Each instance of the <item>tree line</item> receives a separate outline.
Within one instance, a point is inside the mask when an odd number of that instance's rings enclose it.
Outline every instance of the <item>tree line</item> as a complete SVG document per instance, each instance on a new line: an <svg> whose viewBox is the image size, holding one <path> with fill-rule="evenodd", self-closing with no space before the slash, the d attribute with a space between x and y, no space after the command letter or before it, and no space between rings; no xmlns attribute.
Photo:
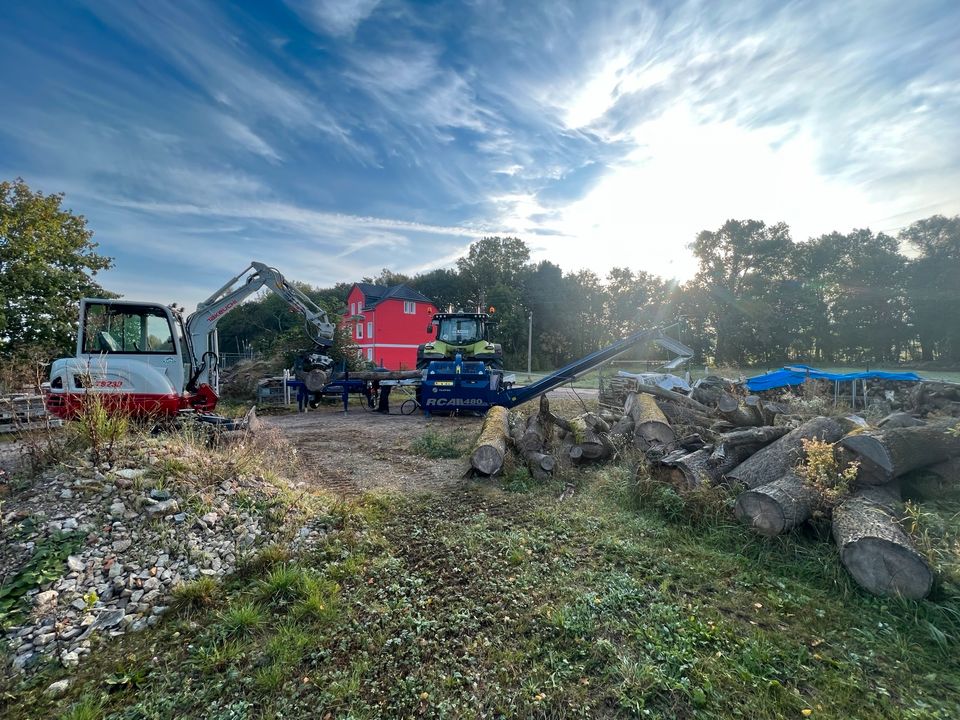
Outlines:
<svg viewBox="0 0 960 720"><path fill-rule="evenodd" d="M439 308L495 308L497 341L502 342L509 367L525 366L529 315L533 314L533 366L539 369L557 367L642 327L667 326L696 352L696 361L741 366L792 362L872 364L935 362L960 365L960 217L933 216L911 224L895 237L862 229L795 242L787 225L731 219L718 229L701 231L689 246L699 265L694 278L681 284L638 269L615 267L603 278L588 270L568 271L549 261L531 262L528 244L516 237L486 237L474 242L453 268L441 268L410 277L385 268L377 277L353 278L326 289L299 285L334 316L342 313L353 279L385 285L404 283L433 299ZM110 296L95 278L113 263L98 252L84 218L61 208L62 195L34 192L20 180L0 183L0 357L19 357L29 351L53 356L73 351L77 300L83 296ZM308 344L300 320L279 298L266 294L245 306L245 312L227 315L220 325L221 348L228 353L249 348L267 354ZM350 342L341 332L338 349Z"/></svg>

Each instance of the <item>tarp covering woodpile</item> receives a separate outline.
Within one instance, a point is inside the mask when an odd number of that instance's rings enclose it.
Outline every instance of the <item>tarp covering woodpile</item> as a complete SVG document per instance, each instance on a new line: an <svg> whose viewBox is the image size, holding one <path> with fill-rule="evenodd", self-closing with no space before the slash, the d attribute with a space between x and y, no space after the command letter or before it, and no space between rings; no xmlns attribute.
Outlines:
<svg viewBox="0 0 960 720"><path fill-rule="evenodd" d="M865 371L846 373L833 373L802 365L792 365L760 375L749 378L743 383L750 392L760 392L782 387L803 385L805 381L812 379L828 380L836 382L850 382L856 380L883 380L897 382L919 382L924 379L912 372Z"/></svg>

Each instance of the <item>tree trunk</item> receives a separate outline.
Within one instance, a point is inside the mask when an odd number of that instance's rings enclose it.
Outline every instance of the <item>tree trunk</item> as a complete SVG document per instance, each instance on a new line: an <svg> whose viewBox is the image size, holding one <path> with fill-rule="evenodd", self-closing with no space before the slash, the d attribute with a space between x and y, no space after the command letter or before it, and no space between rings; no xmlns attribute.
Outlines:
<svg viewBox="0 0 960 720"><path fill-rule="evenodd" d="M711 417L675 403L660 400L656 403L670 423L674 425L682 425L709 428L714 421Z"/></svg>
<svg viewBox="0 0 960 720"><path fill-rule="evenodd" d="M746 406L740 406L739 401L736 396L726 393L720 397L717 407L720 414L723 418L735 426L739 427L754 426L759 426L764 424L763 418L758 408Z"/></svg>
<svg viewBox="0 0 960 720"><path fill-rule="evenodd" d="M668 390L665 390L655 385L639 384L635 392L652 395L658 398L677 403L704 415L710 415L713 411L709 407L694 400L685 395Z"/></svg>
<svg viewBox="0 0 960 720"><path fill-rule="evenodd" d="M639 448L644 450L653 445L667 446L675 441L674 431L652 396L644 395L634 396L635 400L631 405L629 412L634 421L634 444Z"/></svg>
<svg viewBox="0 0 960 720"><path fill-rule="evenodd" d="M841 446L853 454L860 462L857 480L860 485L877 485L886 483L915 469L940 463L960 455L960 435L949 431L956 421L913 427L897 428L847 436L841 442Z"/></svg>
<svg viewBox="0 0 960 720"><path fill-rule="evenodd" d="M922 420L918 419L905 412L895 412L886 416L877 423L877 427L885 429L890 429L921 426L926 423Z"/></svg>
<svg viewBox="0 0 960 720"><path fill-rule="evenodd" d="M821 416L810 420L759 451L725 475L728 479L752 489L758 487L781 477L794 468L797 463L802 457L804 439L817 439L834 443L844 435L843 427L835 419Z"/></svg>
<svg viewBox="0 0 960 720"><path fill-rule="evenodd" d="M734 468L741 460L741 456L735 453L730 457L718 460L712 459L711 448L707 447L695 452L682 455L668 455L660 461L660 467L666 468L666 478L679 489L688 490L703 486L711 486L719 484L725 473Z"/></svg>
<svg viewBox="0 0 960 720"><path fill-rule="evenodd" d="M790 429L782 426L764 426L734 431L720 435L712 455L716 460L720 460L731 454L734 448L745 446L749 449L747 457L765 446L787 434Z"/></svg>
<svg viewBox="0 0 960 720"><path fill-rule="evenodd" d="M777 480L743 492L738 496L735 507L736 518L762 535L775 536L787 531L810 518L822 498L819 491L791 470Z"/></svg>
<svg viewBox="0 0 960 720"><path fill-rule="evenodd" d="M926 597L932 587L933 573L926 558L919 552L897 522L897 516L902 510L898 489L895 484L879 487L869 487L859 490L833 510L833 535L841 554L841 561L859 585L874 594L919 599Z"/></svg>
<svg viewBox="0 0 960 720"><path fill-rule="evenodd" d="M506 438L508 434L508 412L506 408L499 406L492 406L488 412L484 420L481 432L471 454L471 465L476 471L486 475L493 475L501 470L506 452Z"/></svg>

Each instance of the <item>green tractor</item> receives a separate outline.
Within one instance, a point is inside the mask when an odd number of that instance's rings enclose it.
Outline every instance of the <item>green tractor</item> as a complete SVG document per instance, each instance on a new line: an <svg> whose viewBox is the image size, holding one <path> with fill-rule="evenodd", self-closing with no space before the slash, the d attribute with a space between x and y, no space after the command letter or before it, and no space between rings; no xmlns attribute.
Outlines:
<svg viewBox="0 0 960 720"><path fill-rule="evenodd" d="M503 353L501 345L492 343L489 338L489 328L498 322L485 313L469 313L459 312L436 313L426 331L432 334L436 328L435 340L419 346L417 354L417 369L423 369L433 360L454 360L457 354L461 355L464 361L483 361L490 369L503 370Z"/></svg>

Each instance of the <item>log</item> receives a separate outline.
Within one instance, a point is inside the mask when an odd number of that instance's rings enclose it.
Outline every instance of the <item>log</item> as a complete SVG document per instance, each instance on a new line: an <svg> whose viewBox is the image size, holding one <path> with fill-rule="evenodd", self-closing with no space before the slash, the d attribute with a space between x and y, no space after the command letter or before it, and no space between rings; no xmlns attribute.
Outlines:
<svg viewBox="0 0 960 720"><path fill-rule="evenodd" d="M839 443L860 461L857 479L859 485L877 485L886 483L913 470L943 462L955 457L960 457L960 433L950 432L957 421L943 421L923 426L899 428L849 435Z"/></svg>
<svg viewBox="0 0 960 720"><path fill-rule="evenodd" d="M555 467L555 460L552 455L534 451L528 453L524 456L528 464L532 467L536 467L543 471L548 473L553 471Z"/></svg>
<svg viewBox="0 0 960 720"><path fill-rule="evenodd" d="M636 392L652 395L658 398L671 401L684 406L697 412L708 416L713 413L712 409L684 395L669 390L665 390L655 385L641 384L637 385Z"/></svg>
<svg viewBox="0 0 960 720"><path fill-rule="evenodd" d="M672 425L684 425L708 428L715 421L711 417L675 403L659 400L657 404L661 411Z"/></svg>
<svg viewBox="0 0 960 720"><path fill-rule="evenodd" d="M735 514L738 519L760 534L771 537L784 533L810 518L821 501L821 493L792 470L777 480L743 492L738 496L735 506Z"/></svg>
<svg viewBox="0 0 960 720"><path fill-rule="evenodd" d="M877 423L877 427L888 429L922 426L926 423L922 420L918 419L906 412L895 412L886 416Z"/></svg>
<svg viewBox="0 0 960 720"><path fill-rule="evenodd" d="M350 380L364 380L368 381L379 380L392 380L415 379L423 376L423 370L412 370L410 371L393 371L387 372L365 371L352 371L347 374ZM344 373L335 373L332 378L334 380L343 379Z"/></svg>
<svg viewBox="0 0 960 720"><path fill-rule="evenodd" d="M859 585L873 594L918 599L926 597L933 585L933 573L927 560L914 546L911 540L896 521L902 509L898 488L894 484L862 488L838 505L833 512L833 537L840 550L841 561Z"/></svg>
<svg viewBox="0 0 960 720"><path fill-rule="evenodd" d="M835 442L843 436L844 432L842 425L834 419L822 416L813 418L757 452L726 474L727 479L752 489L758 487L781 477L793 468L802 457L803 447L802 441L806 439L817 439L829 442Z"/></svg>
<svg viewBox="0 0 960 720"><path fill-rule="evenodd" d="M759 426L764 424L764 420L758 408L745 406L741 406L737 398L733 395L725 392L718 401L717 408L721 416L726 420L735 426L739 427L752 426Z"/></svg>
<svg viewBox="0 0 960 720"><path fill-rule="evenodd" d="M538 414L530 416L527 420L526 426L522 433L519 445L522 451L534 451L541 450L545 444L546 431L543 422L543 417Z"/></svg>
<svg viewBox="0 0 960 720"><path fill-rule="evenodd" d="M614 443L622 446L631 441L633 437L635 424L633 418L629 415L624 414L612 427L609 433L609 437Z"/></svg>
<svg viewBox="0 0 960 720"><path fill-rule="evenodd" d="M493 475L501 470L506 452L506 438L508 434L508 410L501 406L492 406L484 419L480 434L470 455L471 465L477 472L487 475Z"/></svg>
<svg viewBox="0 0 960 720"><path fill-rule="evenodd" d="M674 431L652 396L643 394L635 397L629 412L634 421L634 444L641 449L646 449L652 445L671 445L675 440Z"/></svg>
<svg viewBox="0 0 960 720"><path fill-rule="evenodd" d="M660 465L666 468L667 479L675 486L684 490L694 489L703 486L712 486L720 483L724 475L741 461L742 457L737 455L721 460L713 460L712 455L712 448L708 446L697 451L683 455L671 454L661 459Z"/></svg>

